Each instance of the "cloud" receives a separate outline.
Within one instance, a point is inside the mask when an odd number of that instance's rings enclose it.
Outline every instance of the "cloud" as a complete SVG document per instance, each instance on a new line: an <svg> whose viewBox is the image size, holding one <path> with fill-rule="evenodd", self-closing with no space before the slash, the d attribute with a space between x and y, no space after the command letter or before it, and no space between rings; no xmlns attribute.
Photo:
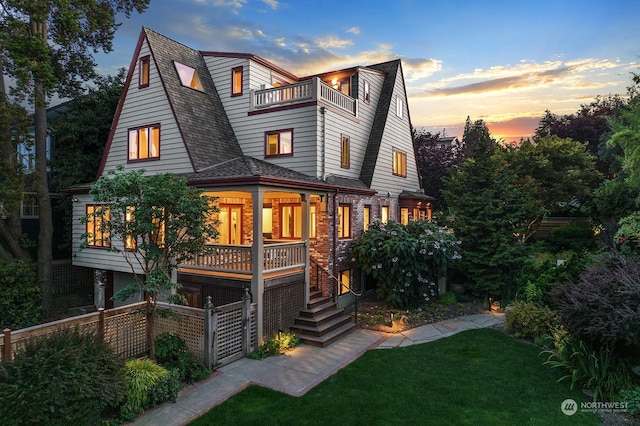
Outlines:
<svg viewBox="0 0 640 426"><path fill-rule="evenodd" d="M346 30L347 33L350 33L355 35L359 35L360 33L361 32L359 27L355 27L355 26Z"/></svg>
<svg viewBox="0 0 640 426"><path fill-rule="evenodd" d="M331 48L339 49L343 49L353 45L353 40L341 39L332 35L322 37L316 40L316 44L323 49L333 49Z"/></svg>
<svg viewBox="0 0 640 426"><path fill-rule="evenodd" d="M263 4L264 3L272 9L275 10L279 8L279 2L276 0L262 0Z"/></svg>
<svg viewBox="0 0 640 426"><path fill-rule="evenodd" d="M476 69L471 73L459 74L434 82L425 84L422 91L411 95L419 97L485 94L491 92L500 92L510 90L528 90L562 84L564 89L572 88L577 89L583 89L601 87L612 82L601 83L594 80L584 81L588 73L598 72L609 78L609 71L621 67L620 63L616 61L587 59L581 59L572 61L550 61L539 63L524 61L517 65L495 66L485 69Z"/></svg>
<svg viewBox="0 0 640 426"><path fill-rule="evenodd" d="M247 0L209 0L211 1L203 0L194 0L199 4L205 4L209 3L215 7L221 7L230 8L233 14L238 14L239 10L246 4Z"/></svg>

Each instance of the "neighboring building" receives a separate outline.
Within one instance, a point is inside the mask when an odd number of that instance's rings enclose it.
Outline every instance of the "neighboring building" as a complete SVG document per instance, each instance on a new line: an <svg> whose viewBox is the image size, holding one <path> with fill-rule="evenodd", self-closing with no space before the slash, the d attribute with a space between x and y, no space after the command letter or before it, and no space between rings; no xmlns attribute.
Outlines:
<svg viewBox="0 0 640 426"><path fill-rule="evenodd" d="M246 286L257 304L258 334L260 341L291 325L315 292L335 298L341 306L351 302L354 291L368 290L366 277L351 263L346 252L349 242L375 220L405 222L418 217L429 217L431 199L422 192L415 159L405 85L400 59L300 78L253 54L196 51L148 29L142 29L97 177L123 164L127 170L144 168L147 173L170 172L186 176L189 183L218 198L220 233L215 253L178 267L177 279L192 304L201 307L209 295L216 306L240 299ZM97 243L80 251L80 235L90 230L77 219L85 216L92 203L87 187L75 191L73 264L97 269L106 281L106 298L133 280L131 271L121 254L114 253Z"/></svg>

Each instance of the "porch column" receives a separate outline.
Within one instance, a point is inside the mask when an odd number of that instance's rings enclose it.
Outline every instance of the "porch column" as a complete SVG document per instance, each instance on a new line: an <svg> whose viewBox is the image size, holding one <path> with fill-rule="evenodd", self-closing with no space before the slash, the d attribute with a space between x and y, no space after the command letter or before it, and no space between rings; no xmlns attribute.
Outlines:
<svg viewBox="0 0 640 426"><path fill-rule="evenodd" d="M304 295L305 305L309 302L310 298L310 221L310 194L300 194L301 199L302 231L302 240L305 244L304 263L305 264L304 271Z"/></svg>
<svg viewBox="0 0 640 426"><path fill-rule="evenodd" d="M264 281L263 277L264 265L264 251L262 214L264 198L264 189L258 188L251 190L253 206L253 213L252 217L253 223L252 265L251 293L253 301L256 305L257 338L258 344L262 344L264 329L264 308L263 304L264 294Z"/></svg>

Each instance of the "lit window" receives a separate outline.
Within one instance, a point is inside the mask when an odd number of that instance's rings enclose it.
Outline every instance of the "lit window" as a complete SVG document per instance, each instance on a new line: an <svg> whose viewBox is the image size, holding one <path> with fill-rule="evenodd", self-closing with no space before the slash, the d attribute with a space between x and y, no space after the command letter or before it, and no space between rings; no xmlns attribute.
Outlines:
<svg viewBox="0 0 640 426"><path fill-rule="evenodd" d="M351 206L344 204L340 204L338 208L338 238L351 238Z"/></svg>
<svg viewBox="0 0 640 426"><path fill-rule="evenodd" d="M401 96L396 96L396 115L400 118L404 117L403 116L403 106L402 99L399 97Z"/></svg>
<svg viewBox="0 0 640 426"><path fill-rule="evenodd" d="M386 224L389 220L390 219L389 214L389 206L381 206L381 222Z"/></svg>
<svg viewBox="0 0 640 426"><path fill-rule="evenodd" d="M220 223L218 226L219 235L217 241L221 244L226 244L237 245L242 244L242 206L236 205L220 205L219 210L219 219Z"/></svg>
<svg viewBox="0 0 640 426"><path fill-rule="evenodd" d="M406 225L409 223L409 209L407 208L401 208L400 213L401 224Z"/></svg>
<svg viewBox="0 0 640 426"><path fill-rule="evenodd" d="M281 238L294 238L298 239L301 238L302 232L302 222L301 205L281 205Z"/></svg>
<svg viewBox="0 0 640 426"><path fill-rule="evenodd" d="M135 224L131 223L134 221L134 208L130 206L125 208L125 216L126 230L131 231ZM137 242L134 236L129 231L125 238L124 246L126 250L136 250L137 246Z"/></svg>
<svg viewBox="0 0 640 426"><path fill-rule="evenodd" d="M343 135L342 134L341 147L341 167L344 168L349 168L350 166L350 140L349 136Z"/></svg>
<svg viewBox="0 0 640 426"><path fill-rule="evenodd" d="M364 83L364 91L363 100L365 103L369 103L370 101L370 84L369 82L365 80Z"/></svg>
<svg viewBox="0 0 640 426"><path fill-rule="evenodd" d="M310 206L310 238L316 238L317 236L317 229L316 231L317 223L317 217L316 210L317 212L316 206L317 205L313 204L311 205Z"/></svg>
<svg viewBox="0 0 640 426"><path fill-rule="evenodd" d="M160 125L153 125L151 126L143 127L129 130L128 155L128 161L154 159L159 158L160 138Z"/></svg>
<svg viewBox="0 0 640 426"><path fill-rule="evenodd" d="M394 149L393 150L393 174L402 177L406 177L407 172L406 168L407 162L407 153Z"/></svg>
<svg viewBox="0 0 640 426"><path fill-rule="evenodd" d="M150 233L150 237L149 241L151 244L155 244L160 247L164 247L165 242L166 224L164 209L161 209L160 213L160 217L155 216L152 220L152 224L154 225L154 230Z"/></svg>
<svg viewBox="0 0 640 426"><path fill-rule="evenodd" d="M367 205L365 207L364 205L363 220L363 228L366 232L367 231L371 223L371 206Z"/></svg>
<svg viewBox="0 0 640 426"><path fill-rule="evenodd" d="M349 270L339 271L339 281L338 285L339 289L338 291L339 295L345 294L345 293L349 292L349 290L351 286L351 271Z"/></svg>
<svg viewBox="0 0 640 426"><path fill-rule="evenodd" d="M232 69L232 85L231 96L241 96L243 93L243 67L237 67Z"/></svg>
<svg viewBox="0 0 640 426"><path fill-rule="evenodd" d="M292 156L293 132L292 128L286 130L282 130L265 133L265 157L282 156Z"/></svg>
<svg viewBox="0 0 640 426"><path fill-rule="evenodd" d="M203 87L200 80L199 76L196 70L193 68L175 61L174 64L180 78L182 85L199 91L203 91Z"/></svg>
<svg viewBox="0 0 640 426"><path fill-rule="evenodd" d="M111 246L110 239L110 235L107 229L105 229L104 221L109 221L110 213L108 206L98 205L87 205L86 211L87 213L86 232L87 237L87 246L99 248L108 248Z"/></svg>
<svg viewBox="0 0 640 426"><path fill-rule="evenodd" d="M149 86L150 74L150 56L140 57L139 64L139 88L141 88Z"/></svg>

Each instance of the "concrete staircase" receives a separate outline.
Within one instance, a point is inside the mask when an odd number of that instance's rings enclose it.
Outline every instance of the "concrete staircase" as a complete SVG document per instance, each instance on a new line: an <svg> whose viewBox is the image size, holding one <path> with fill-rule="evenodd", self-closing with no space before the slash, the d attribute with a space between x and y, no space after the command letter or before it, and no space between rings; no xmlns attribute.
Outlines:
<svg viewBox="0 0 640 426"><path fill-rule="evenodd" d="M351 316L345 314L344 309L339 309L336 303L331 300L331 298L322 296L321 293L312 293L306 309L301 310L300 315L295 320L294 325L290 327L290 331L298 336L301 342L318 347L323 347L327 346L358 327Z"/></svg>

